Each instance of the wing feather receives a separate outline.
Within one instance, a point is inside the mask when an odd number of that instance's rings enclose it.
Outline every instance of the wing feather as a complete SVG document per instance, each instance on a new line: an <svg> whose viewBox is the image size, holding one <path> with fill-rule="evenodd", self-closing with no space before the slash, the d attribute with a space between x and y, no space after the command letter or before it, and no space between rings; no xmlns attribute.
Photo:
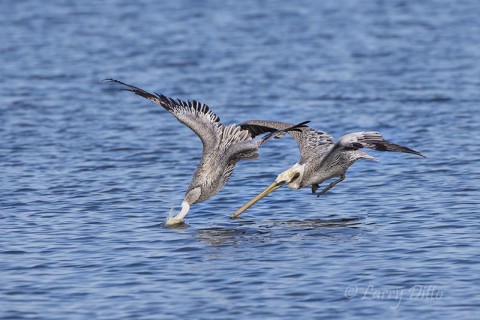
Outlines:
<svg viewBox="0 0 480 320"><path fill-rule="evenodd" d="M372 149L379 151L383 151L400 152L413 154L424 157L420 152L414 150L404 146L397 144L391 142L384 139L379 132L370 131L368 132L360 132L350 133L346 135L342 136L335 146L335 148L342 150L357 150L364 147Z"/></svg>
<svg viewBox="0 0 480 320"><path fill-rule="evenodd" d="M135 86L127 84L118 80L110 79L106 79L106 81L117 83L126 87L124 90L130 91L149 100L154 103L162 107L176 117L178 121L184 124L188 127L199 137L203 144L204 151L217 145L220 139L224 126L220 123L220 119L207 105L195 100L189 101L185 101L168 97L164 95L155 93L153 94Z"/></svg>
<svg viewBox="0 0 480 320"><path fill-rule="evenodd" d="M318 157L327 152L334 143L333 137L324 131L315 130L307 126L303 126L296 131L289 131L288 133L294 137L299 147L301 157L300 164L304 163L312 157ZM284 130L293 126L293 124L277 121L255 120L250 120L240 124L242 129L248 130L253 137L266 132L273 132L277 130Z"/></svg>

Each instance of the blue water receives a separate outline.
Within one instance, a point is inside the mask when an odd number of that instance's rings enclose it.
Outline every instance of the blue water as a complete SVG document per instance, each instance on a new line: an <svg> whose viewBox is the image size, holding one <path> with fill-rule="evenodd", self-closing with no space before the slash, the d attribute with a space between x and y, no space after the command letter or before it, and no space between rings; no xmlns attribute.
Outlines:
<svg viewBox="0 0 480 320"><path fill-rule="evenodd" d="M198 1L4 1L0 4L0 317L6 319L347 319L357 317L376 319L478 319L480 312L479 242L480 172L479 114L480 96L480 5L478 1ZM192 206L186 228L167 229L160 226L172 209L176 213L201 153L199 140L165 111L147 101L101 81L110 76L149 90L184 99L197 99L210 105L225 124L253 119L311 121L311 126L328 132L337 138L350 131L379 130L386 138L424 153L428 159L402 154L371 153L381 160L377 163L359 162L349 170L346 180L318 199L307 190L278 190L233 222L228 216L275 179L276 175L294 164L299 157L294 140L286 138L264 145L259 161L241 162L223 190L211 200Z"/></svg>

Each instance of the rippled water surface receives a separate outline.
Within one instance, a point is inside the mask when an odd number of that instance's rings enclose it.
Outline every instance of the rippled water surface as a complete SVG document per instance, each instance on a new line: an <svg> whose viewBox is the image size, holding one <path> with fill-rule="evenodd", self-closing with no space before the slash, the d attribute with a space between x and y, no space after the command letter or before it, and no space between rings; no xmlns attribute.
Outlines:
<svg viewBox="0 0 480 320"><path fill-rule="evenodd" d="M480 11L479 1L187 1L59 1L0 1L0 254L0 317L7 319L23 318L46 319L302 319L315 318L478 319L480 307L479 189ZM284 138L262 147L260 160L240 163L224 189L216 197L192 207L184 228L168 229L161 226L168 214L177 211L201 153L200 141L163 109L101 80L109 76L150 90L185 99L197 99L210 105L225 124L256 118L298 122L311 119L311 125L338 137L347 132L377 129L388 139L421 151L429 158L372 152L381 161L355 163L345 181L318 199L307 190L278 190L233 222L227 217L299 159L294 139Z"/></svg>

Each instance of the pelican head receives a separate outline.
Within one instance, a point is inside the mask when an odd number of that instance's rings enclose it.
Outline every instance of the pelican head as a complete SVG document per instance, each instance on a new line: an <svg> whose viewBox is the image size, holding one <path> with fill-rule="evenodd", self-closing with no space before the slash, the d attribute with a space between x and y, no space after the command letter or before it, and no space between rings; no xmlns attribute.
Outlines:
<svg viewBox="0 0 480 320"><path fill-rule="evenodd" d="M184 219L188 212L189 212L190 206L192 204L197 202L201 196L201 188L199 187L191 187L187 192L181 206L181 210L176 216L172 217L168 217L166 221L164 222L164 226L169 227L170 227L184 223Z"/></svg>
<svg viewBox="0 0 480 320"><path fill-rule="evenodd" d="M237 217L261 199L279 188L284 185L287 184L290 189L299 189L302 178L304 171L304 166L297 163L287 170L279 174L273 183L271 184L265 189L255 197L235 212L231 217L233 219Z"/></svg>
<svg viewBox="0 0 480 320"><path fill-rule="evenodd" d="M187 214L190 208L190 204L188 202L184 201L182 203L181 210L175 217L169 216L164 223L165 228L166 227L170 227L178 225L183 223L184 222L184 218Z"/></svg>
<svg viewBox="0 0 480 320"><path fill-rule="evenodd" d="M275 181L278 184L287 184L289 189L299 189L302 187L300 186L304 172L304 165L301 165L297 163L295 165L278 175Z"/></svg>

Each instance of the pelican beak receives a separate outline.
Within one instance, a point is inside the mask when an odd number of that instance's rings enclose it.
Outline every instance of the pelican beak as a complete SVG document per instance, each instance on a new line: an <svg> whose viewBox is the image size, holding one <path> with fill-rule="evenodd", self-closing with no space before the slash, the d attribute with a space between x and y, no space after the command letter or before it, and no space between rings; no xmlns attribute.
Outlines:
<svg viewBox="0 0 480 320"><path fill-rule="evenodd" d="M250 207L260 200L266 196L279 188L284 184L285 184L285 180L280 182L275 181L254 198L244 205L233 214L231 215L230 219L234 219L236 218Z"/></svg>

